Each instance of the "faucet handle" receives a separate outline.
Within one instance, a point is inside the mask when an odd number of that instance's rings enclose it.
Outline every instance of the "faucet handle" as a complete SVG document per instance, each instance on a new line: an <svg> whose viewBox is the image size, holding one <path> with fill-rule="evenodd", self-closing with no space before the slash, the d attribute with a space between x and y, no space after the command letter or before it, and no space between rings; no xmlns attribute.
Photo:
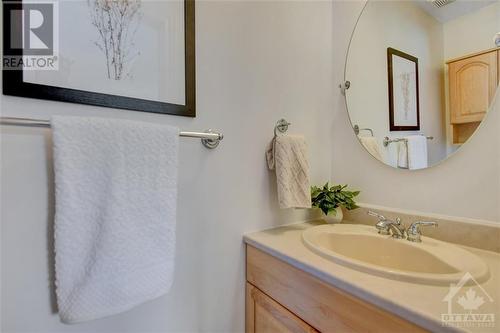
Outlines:
<svg viewBox="0 0 500 333"><path fill-rule="evenodd" d="M420 226L431 226L435 227L439 226L437 222L429 221L417 221L413 223L412 223L408 229L407 232L407 239L410 241L417 242L421 242L421 235Z"/></svg>
<svg viewBox="0 0 500 333"><path fill-rule="evenodd" d="M379 234L384 235L388 235L390 234L388 225L386 223L387 220L386 217L373 211L369 210L367 211L367 215L375 217L379 218L378 219L378 221L376 225L375 226L378 231Z"/></svg>
<svg viewBox="0 0 500 333"><path fill-rule="evenodd" d="M367 215L375 217L379 220L375 226L378 231L379 234L384 235L390 235L390 225L393 224L399 227L401 224L401 219L398 217L393 221L378 213L370 210L368 212L367 210Z"/></svg>
<svg viewBox="0 0 500 333"><path fill-rule="evenodd" d="M383 221L387 220L386 217L373 211L369 210L367 211L367 215L371 216L376 217L380 220Z"/></svg>

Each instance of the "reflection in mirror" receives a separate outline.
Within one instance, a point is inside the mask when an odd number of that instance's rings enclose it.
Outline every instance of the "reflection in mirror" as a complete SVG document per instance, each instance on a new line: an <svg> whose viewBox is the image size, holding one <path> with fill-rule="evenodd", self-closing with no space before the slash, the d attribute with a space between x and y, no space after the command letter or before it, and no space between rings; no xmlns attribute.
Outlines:
<svg viewBox="0 0 500 333"><path fill-rule="evenodd" d="M433 0L411 0L407 1L368 1L361 14L352 36L346 61L345 80L351 83L345 94L349 115L355 133L366 150L383 163L394 167L414 170L428 167L437 164L461 147L479 127L489 109L497 88L500 69L500 48L496 45L500 28L500 1Z"/></svg>

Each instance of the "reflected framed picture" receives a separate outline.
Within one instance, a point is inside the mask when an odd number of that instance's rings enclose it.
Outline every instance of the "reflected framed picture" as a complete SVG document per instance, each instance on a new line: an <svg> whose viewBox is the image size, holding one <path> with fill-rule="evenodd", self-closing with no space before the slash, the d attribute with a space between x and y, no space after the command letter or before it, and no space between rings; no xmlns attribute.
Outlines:
<svg viewBox="0 0 500 333"><path fill-rule="evenodd" d="M31 1L3 1L4 39L4 58L17 56L26 63L16 68L3 68L3 94L9 95L157 113L196 117L195 86L195 0L109 0L39 1L53 6L39 7ZM56 66L34 69L27 66L28 61L35 59L38 64L47 64L39 61L44 57ZM38 51L44 51L42 56Z"/></svg>
<svg viewBox="0 0 500 333"><path fill-rule="evenodd" d="M389 109L390 131L416 131L420 130L419 93L418 64L418 58L398 50L391 48L387 48L389 103Z"/></svg>

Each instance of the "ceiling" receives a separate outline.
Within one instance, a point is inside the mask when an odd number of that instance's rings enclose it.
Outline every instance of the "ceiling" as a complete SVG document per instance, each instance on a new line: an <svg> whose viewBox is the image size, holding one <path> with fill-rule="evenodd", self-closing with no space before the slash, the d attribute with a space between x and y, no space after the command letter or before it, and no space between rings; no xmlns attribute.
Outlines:
<svg viewBox="0 0 500 333"><path fill-rule="evenodd" d="M439 8L434 5L432 1L426 0L413 0L416 4L428 13L439 21L443 23L477 10L484 7L492 4L499 1L497 0L457 0Z"/></svg>

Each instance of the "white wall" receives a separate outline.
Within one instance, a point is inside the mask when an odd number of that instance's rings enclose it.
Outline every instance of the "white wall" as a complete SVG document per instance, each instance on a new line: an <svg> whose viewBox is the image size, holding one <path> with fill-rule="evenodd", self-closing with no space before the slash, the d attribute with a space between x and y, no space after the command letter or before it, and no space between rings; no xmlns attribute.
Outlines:
<svg viewBox="0 0 500 333"><path fill-rule="evenodd" d="M313 182L320 183L327 180L331 169L332 112L334 84L332 74L332 4L328 2L252 2L246 1L210 2L198 1L196 5L197 89L197 106L198 116L194 119L2 96L0 102L2 115L9 116L47 118L52 114L83 115L134 119L176 125L185 130L218 129L224 133L225 139L216 150L210 151L201 146L198 140L186 138L181 140L180 160L176 270L175 281L170 294L123 314L104 319L72 326L61 325L53 310L51 242L52 237L53 197L50 130L2 127L1 146L1 275L2 298L1 311L1 332L91 332L95 333L124 332L235 332L244 330L244 248L242 242L242 233L304 219L302 211L280 211L277 207L275 179L266 168L264 150L272 135L275 122L283 116L293 124L289 131L305 134L309 142Z"/></svg>
<svg viewBox="0 0 500 333"><path fill-rule="evenodd" d="M495 47L493 43L494 34L500 31L500 1L499 1L466 15L460 16L443 24L444 40L444 54L445 60L448 60Z"/></svg>
<svg viewBox="0 0 500 333"><path fill-rule="evenodd" d="M343 96L337 90L334 94L333 148L332 171L331 176L335 181L348 183L362 190L359 201L390 207L482 219L500 222L500 135L499 103L497 102L477 133L455 154L442 163L429 169L413 171L394 169L383 164L370 156L358 143L349 123ZM363 5L362 1L335 1L333 5L334 37L334 74L336 83L343 80L344 61L350 34Z"/></svg>
<svg viewBox="0 0 500 333"><path fill-rule="evenodd" d="M350 46L346 77L351 83L351 87L346 91L350 120L363 128L367 127L373 129L381 144L384 137L394 137L418 134L433 136L434 140L428 140L428 153L429 165L434 165L446 157L446 139L444 119L443 88L443 25L411 1L371 1L367 5L357 26ZM387 47L391 47L414 56L418 58L419 74L420 131L398 131L390 132L389 123L389 108L387 76ZM379 144L385 156L385 162L397 168L397 150L394 144L386 148Z"/></svg>

